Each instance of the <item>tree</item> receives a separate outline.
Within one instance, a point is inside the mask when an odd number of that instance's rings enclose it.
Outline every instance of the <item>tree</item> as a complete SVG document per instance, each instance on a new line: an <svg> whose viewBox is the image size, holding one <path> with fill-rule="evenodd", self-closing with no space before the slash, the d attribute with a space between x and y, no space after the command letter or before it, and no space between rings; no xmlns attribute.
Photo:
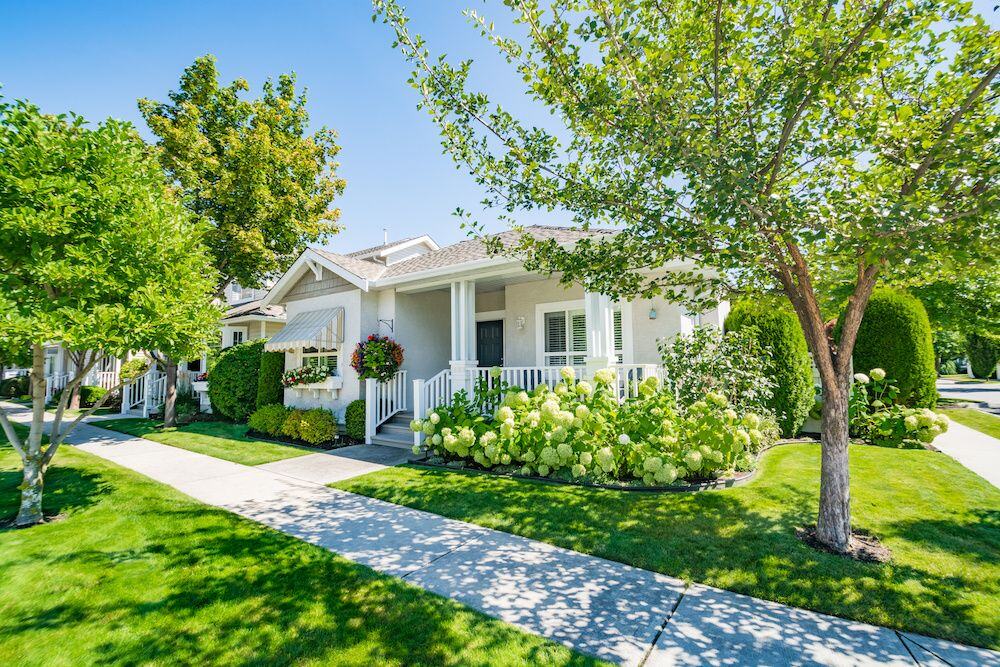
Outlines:
<svg viewBox="0 0 1000 667"><path fill-rule="evenodd" d="M211 305L215 274L199 241L207 230L187 213L167 185L153 152L129 124L109 119L91 130L79 116L45 116L31 103L0 101L0 358L31 358L32 419L27 437L20 437L7 412L0 407L0 424L24 466L17 526L42 522L43 477L61 444L82 419L104 404L111 392L71 422L63 420L69 399L90 370L108 356L120 357L133 350L159 349L174 355L197 354L217 327L219 311ZM44 346L59 343L83 361L61 394L50 426L48 444L43 446L46 389Z"/></svg>
<svg viewBox="0 0 1000 667"><path fill-rule="evenodd" d="M823 386L822 465L816 537L832 550L849 550L848 400L852 350L869 295L881 275L907 263L996 266L998 145L997 75L1000 71L1000 38L964 3L952 0L850 2L662 0L554 0L543 10L536 0L505 0L524 36L506 37L475 11L467 15L519 74L530 97L556 117L558 130L527 125L468 85L472 64L432 58L423 39L410 32L406 15L394 0L375 0L376 15L392 28L397 45L414 68L410 83L423 95L421 104L440 127L443 146L486 190L484 205L501 208L505 217L525 208L566 212L582 229L605 225L619 229L566 247L525 234L507 249L490 236L491 249L523 257L527 269L554 273L616 298L661 295L699 308L726 296L778 290L791 302L817 365ZM848 297L840 341L826 328L825 295L846 284ZM669 273L656 270L677 257L698 259L699 270Z"/></svg>
<svg viewBox="0 0 1000 667"><path fill-rule="evenodd" d="M171 179L180 187L186 207L210 225L205 241L219 277L215 292L220 298L231 281L250 288L260 287L267 278L283 272L310 243L320 242L338 231L339 209L331 208L332 201L343 192L344 180L337 177L335 157L339 151L334 131L323 127L309 135L305 93L296 94L294 74L285 74L264 84L262 97L248 100L241 97L250 87L243 78L222 87L213 55L200 56L181 76L179 89L169 93L169 102L160 103L149 99L139 99L139 109L158 141L160 161ZM165 423L172 426L176 364L167 358L168 398L165 408Z"/></svg>

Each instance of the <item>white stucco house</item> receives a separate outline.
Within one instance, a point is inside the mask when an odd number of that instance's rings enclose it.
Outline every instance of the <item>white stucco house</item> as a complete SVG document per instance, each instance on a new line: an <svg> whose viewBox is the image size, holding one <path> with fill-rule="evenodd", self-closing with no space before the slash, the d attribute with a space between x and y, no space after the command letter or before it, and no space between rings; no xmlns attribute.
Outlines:
<svg viewBox="0 0 1000 667"><path fill-rule="evenodd" d="M467 240L441 248L426 234L342 255L319 248L308 248L251 309L226 318L223 332L245 331L242 339L267 336L266 350L285 352L287 369L324 364L337 370L324 382L285 389L285 405L300 407L325 407L342 417L347 404L358 398L367 398L369 441L412 445L413 436L404 429L409 416L445 402L459 389L470 390L478 374L487 374L490 367L500 366L507 381L528 388L555 381L559 367L573 364L585 375L606 366L617 366L626 392L627 383L659 371L658 339L684 332L699 324L722 325L729 305L695 316L660 298L616 303L604 295L586 292L582 286L560 286L558 279L527 272L519 261L505 256L490 256L481 240ZM373 332L390 336L405 348L404 362L398 376L387 382L361 381L349 363L355 346ZM528 232L569 246L589 232L567 228L535 226ZM280 311L284 319L280 328L269 328ZM679 263L666 269L689 268L690 264ZM513 231L499 236L513 239Z"/></svg>

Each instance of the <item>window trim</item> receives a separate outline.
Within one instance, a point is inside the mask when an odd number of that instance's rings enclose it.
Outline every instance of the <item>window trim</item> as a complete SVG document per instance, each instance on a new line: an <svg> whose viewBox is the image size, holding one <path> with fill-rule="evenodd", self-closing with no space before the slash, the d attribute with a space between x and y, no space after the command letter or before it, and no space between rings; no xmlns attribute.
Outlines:
<svg viewBox="0 0 1000 667"><path fill-rule="evenodd" d="M536 365L540 367L546 367L545 336L545 314L550 312L583 310L586 316L585 299L539 303L535 304L535 355ZM622 327L622 348L620 352L624 364L633 363L633 332L632 303L627 301L621 301L614 304L615 308L621 311ZM567 357L571 354L567 351Z"/></svg>
<svg viewBox="0 0 1000 667"><path fill-rule="evenodd" d="M305 367L307 359L311 358L328 357L334 357L336 365L335 372L329 377L340 377L342 374L341 358L342 354L342 347L335 348L326 348L325 350L314 352L306 352L302 349L297 350L297 367Z"/></svg>

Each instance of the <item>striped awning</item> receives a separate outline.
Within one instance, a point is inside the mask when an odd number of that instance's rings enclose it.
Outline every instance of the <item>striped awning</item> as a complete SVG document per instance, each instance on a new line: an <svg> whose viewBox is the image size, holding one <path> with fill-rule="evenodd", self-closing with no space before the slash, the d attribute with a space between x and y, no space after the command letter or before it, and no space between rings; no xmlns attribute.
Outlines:
<svg viewBox="0 0 1000 667"><path fill-rule="evenodd" d="M328 349L336 347L343 342L343 329L344 307L303 312L296 315L275 335L265 343L265 351L285 352L308 348Z"/></svg>

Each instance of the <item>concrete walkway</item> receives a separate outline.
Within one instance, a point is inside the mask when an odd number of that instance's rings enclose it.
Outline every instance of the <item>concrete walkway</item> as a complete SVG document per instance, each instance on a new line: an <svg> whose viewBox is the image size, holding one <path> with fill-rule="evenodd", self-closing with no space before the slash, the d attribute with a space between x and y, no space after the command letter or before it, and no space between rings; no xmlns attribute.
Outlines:
<svg viewBox="0 0 1000 667"><path fill-rule="evenodd" d="M981 476L995 486L1000 488L1000 440L951 420L948 430L933 440L933 446L956 460L964 466ZM946 416L948 411L942 411Z"/></svg>
<svg viewBox="0 0 1000 667"><path fill-rule="evenodd" d="M625 665L762 664L805 665L1000 665L1000 654L819 614L700 585L689 586L673 578L501 532L325 487L263 466L249 467L83 424L71 437L71 445L170 485L195 499L233 512L335 552L351 560L473 607L490 615L583 652Z"/></svg>
<svg viewBox="0 0 1000 667"><path fill-rule="evenodd" d="M939 378L936 383L939 394L944 397L977 403L991 411L1000 410L1000 382L995 381L985 382L965 382L944 378Z"/></svg>
<svg viewBox="0 0 1000 667"><path fill-rule="evenodd" d="M405 462L411 454L408 450L389 446L371 444L367 445L362 444L339 448L334 450L286 459L256 466L257 469L265 470L300 480L322 484L333 483L379 470Z"/></svg>

